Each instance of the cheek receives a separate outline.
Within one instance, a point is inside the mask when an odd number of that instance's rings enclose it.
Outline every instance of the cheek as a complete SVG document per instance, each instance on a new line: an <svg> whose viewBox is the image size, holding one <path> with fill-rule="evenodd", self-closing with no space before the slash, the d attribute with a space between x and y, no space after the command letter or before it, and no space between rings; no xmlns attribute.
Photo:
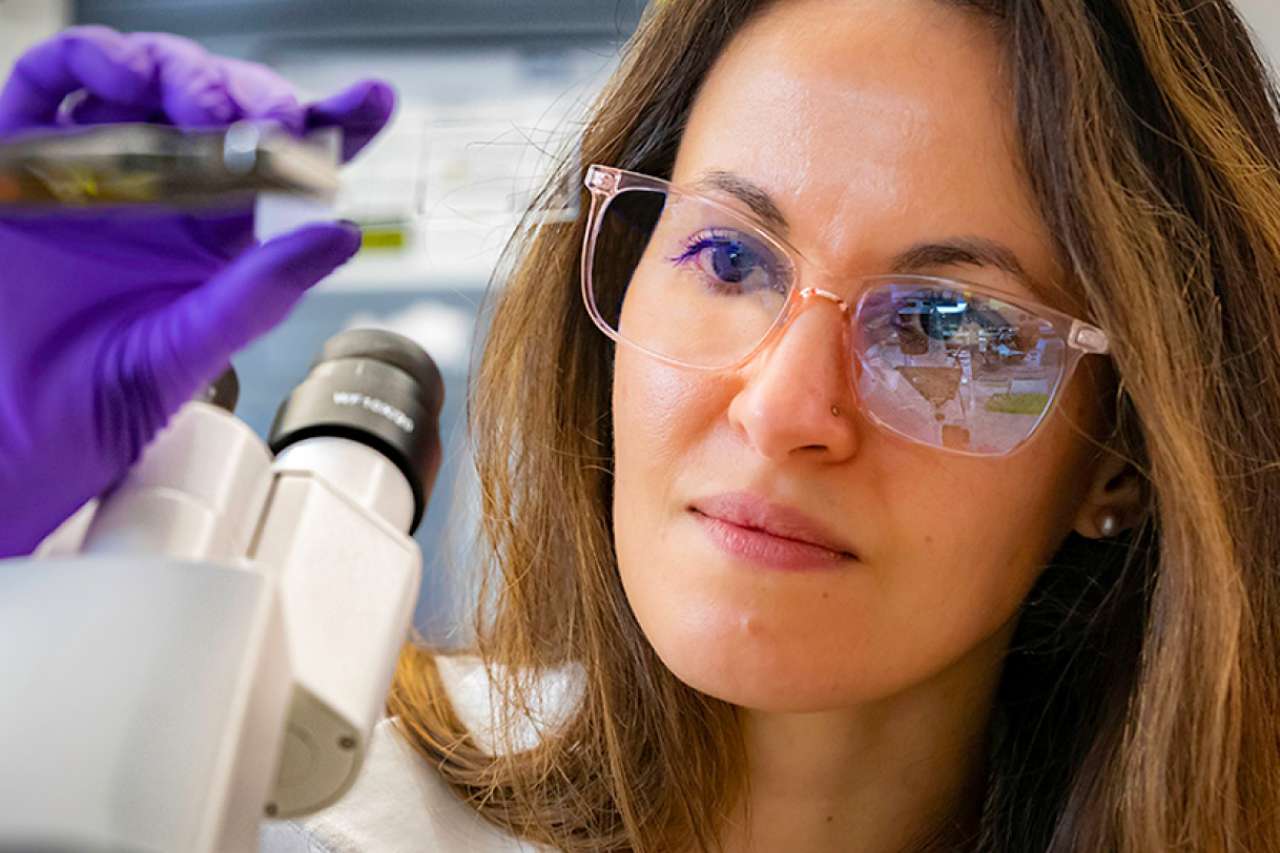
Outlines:
<svg viewBox="0 0 1280 853"><path fill-rule="evenodd" d="M705 418L711 417L688 374L621 346L616 353L612 398L614 478L613 505L615 544L625 584L628 574L624 568L645 560L653 536L663 531L662 509L669 500L673 482L672 471L691 446Z"/></svg>
<svg viewBox="0 0 1280 853"><path fill-rule="evenodd" d="M918 672L934 669L995 633L1011 619L1065 533L1057 509L1058 499L1040 478L960 463L958 471L945 464L913 469L922 476L919 481L897 480L884 491L886 536L880 599L880 624L886 638L898 635L897 650L904 667Z"/></svg>
<svg viewBox="0 0 1280 853"><path fill-rule="evenodd" d="M662 499L668 492L672 470L715 422L726 406L705 375L669 366L626 347L619 347L616 355L612 397L615 474L615 517L625 519L629 514Z"/></svg>
<svg viewBox="0 0 1280 853"><path fill-rule="evenodd" d="M613 387L613 417L617 450L627 456L653 454L660 456L671 451L671 442L679 437L681 421L688 421L696 409L697 396L689 381L676 370L621 346L617 351Z"/></svg>
<svg viewBox="0 0 1280 853"><path fill-rule="evenodd" d="M1032 444L1005 459L981 460L934 456L911 447L897 452L885 447L877 477L885 484L880 496L884 509L884 566L879 568L883 638L898 635L897 652L905 669L922 672L934 669L980 643L1016 617L1023 600L1074 524L1075 514L1087 490L1090 470L1088 444L1082 441L1067 417L1054 417Z"/></svg>

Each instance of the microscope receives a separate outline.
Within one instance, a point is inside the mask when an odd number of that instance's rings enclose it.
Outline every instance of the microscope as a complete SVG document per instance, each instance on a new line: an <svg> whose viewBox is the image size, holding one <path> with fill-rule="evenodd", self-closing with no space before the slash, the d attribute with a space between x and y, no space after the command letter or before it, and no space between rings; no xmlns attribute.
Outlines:
<svg viewBox="0 0 1280 853"><path fill-rule="evenodd" d="M441 460L438 426L444 386L435 364L414 342L388 331L357 329L340 333L325 344L308 374L281 405L266 443L233 414L239 389L231 372L177 412L120 483L100 500L81 541L68 552L0 563L0 851L111 851L115 853L248 853L257 849L261 821L313 813L342 797L358 774L410 626L420 581L421 554L410 535L422 518Z"/></svg>

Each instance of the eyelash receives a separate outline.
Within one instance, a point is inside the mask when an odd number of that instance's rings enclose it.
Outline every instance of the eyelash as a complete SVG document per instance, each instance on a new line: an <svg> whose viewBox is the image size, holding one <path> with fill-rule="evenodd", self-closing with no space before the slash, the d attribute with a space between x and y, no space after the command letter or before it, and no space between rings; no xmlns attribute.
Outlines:
<svg viewBox="0 0 1280 853"><path fill-rule="evenodd" d="M731 232L717 231L713 229L696 233L693 237L689 238L681 255L671 259L673 262L680 263L686 262L696 256L697 253L706 248L729 242L733 242L735 238Z"/></svg>
<svg viewBox="0 0 1280 853"><path fill-rule="evenodd" d="M735 232L716 229L709 229L696 233L688 239L682 254L668 259L678 266L683 266L694 260L702 250L736 242L742 244L757 260L757 264L769 277L772 289L782 292L774 280L774 271L770 270L758 253L751 249ZM719 282L721 286L740 284L740 282Z"/></svg>

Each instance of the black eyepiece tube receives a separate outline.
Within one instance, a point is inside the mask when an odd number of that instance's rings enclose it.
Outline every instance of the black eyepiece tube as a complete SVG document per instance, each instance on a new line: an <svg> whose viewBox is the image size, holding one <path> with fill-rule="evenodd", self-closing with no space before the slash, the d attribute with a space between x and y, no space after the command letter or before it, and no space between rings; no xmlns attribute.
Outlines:
<svg viewBox="0 0 1280 853"><path fill-rule="evenodd" d="M422 517L441 463L441 446L438 421L444 398L443 378L433 360L415 342L399 334L379 329L349 329L327 340L306 377L280 406L268 437L269 446L276 455L294 443L320 436L347 438L374 448L392 461L408 480L416 504L409 532L415 531Z"/></svg>

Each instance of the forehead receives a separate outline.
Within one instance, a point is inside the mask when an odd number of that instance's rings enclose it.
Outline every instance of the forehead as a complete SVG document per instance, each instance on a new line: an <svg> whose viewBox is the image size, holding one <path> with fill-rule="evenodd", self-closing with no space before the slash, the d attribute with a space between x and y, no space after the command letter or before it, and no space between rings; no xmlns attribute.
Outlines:
<svg viewBox="0 0 1280 853"><path fill-rule="evenodd" d="M673 180L688 185L708 170L725 170L744 176L768 192L790 224L788 238L808 256L833 269L872 267L912 241L964 234L993 238L1011 247L1034 277L1053 278L1052 244L1036 210L1018 157L1010 89L1003 74L997 37L983 18L935 0L794 0L777 4L742 30L719 57L697 97L681 141Z"/></svg>

